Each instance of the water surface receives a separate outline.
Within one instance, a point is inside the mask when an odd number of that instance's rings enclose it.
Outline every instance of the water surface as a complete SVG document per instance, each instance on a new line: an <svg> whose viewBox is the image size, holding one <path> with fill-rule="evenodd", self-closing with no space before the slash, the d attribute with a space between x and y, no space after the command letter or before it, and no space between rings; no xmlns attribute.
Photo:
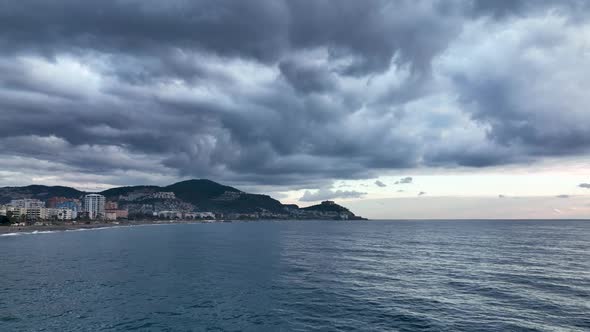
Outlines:
<svg viewBox="0 0 590 332"><path fill-rule="evenodd" d="M261 222L150 226L0 237L0 331L382 331L590 331L590 221L374 221L370 222L282 221Z"/></svg>

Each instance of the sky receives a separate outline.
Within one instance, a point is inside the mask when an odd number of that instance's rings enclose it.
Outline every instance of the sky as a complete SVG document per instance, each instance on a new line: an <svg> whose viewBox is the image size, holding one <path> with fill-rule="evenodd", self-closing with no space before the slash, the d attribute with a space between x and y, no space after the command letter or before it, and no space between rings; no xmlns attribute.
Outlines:
<svg viewBox="0 0 590 332"><path fill-rule="evenodd" d="M20 0L0 3L0 186L38 184L71 186L90 191L125 185L148 184L164 185L191 178L206 178L252 192L267 193L281 201L305 206L327 199L337 200L362 215L374 218L590 218L590 2L582 0L401 0L397 1L317 0L184 1L128 0L84 2L72 0Z"/></svg>

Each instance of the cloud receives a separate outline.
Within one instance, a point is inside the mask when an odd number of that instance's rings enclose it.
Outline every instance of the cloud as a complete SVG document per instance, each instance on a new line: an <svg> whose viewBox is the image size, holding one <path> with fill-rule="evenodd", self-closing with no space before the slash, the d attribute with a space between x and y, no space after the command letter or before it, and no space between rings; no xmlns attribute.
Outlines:
<svg viewBox="0 0 590 332"><path fill-rule="evenodd" d="M376 182L375 180L375 185L382 188L385 187L387 187L387 185L381 181L377 180Z"/></svg>
<svg viewBox="0 0 590 332"><path fill-rule="evenodd" d="M412 184L413 182L413 178L411 177L406 177L404 178L403 178L395 182L396 185L401 184Z"/></svg>
<svg viewBox="0 0 590 332"><path fill-rule="evenodd" d="M490 145L480 151L467 149L467 154L455 151L448 157L465 165L482 166L520 161L519 153L525 157L577 155L587 150L590 139L590 129L577 124L590 121L590 115L586 107L590 97L582 93L582 87L590 83L588 71L579 69L590 66L590 58L580 55L577 35L590 30L588 19L574 25L567 17L546 12L535 16L529 16L508 23L491 21L470 25L448 50L447 57L442 66L453 82L454 88L460 95L461 108L468 112L473 120L481 124L487 131L486 139ZM494 36L494 41L480 38L483 32ZM464 56L471 60L457 60L459 55ZM510 31L506 30L506 24L510 24ZM515 79L515 77L526 77L526 79ZM564 104L563 99L572 101Z"/></svg>
<svg viewBox="0 0 590 332"><path fill-rule="evenodd" d="M589 189L590 189L590 183L583 183L579 185L580 188Z"/></svg>
<svg viewBox="0 0 590 332"><path fill-rule="evenodd" d="M309 191L305 191L304 195L298 201L305 202L311 202L327 200L338 199L342 199L359 198L367 194L366 193L355 191L348 191L336 190L336 191L326 188L322 188L314 192Z"/></svg>
<svg viewBox="0 0 590 332"><path fill-rule="evenodd" d="M209 178L234 184L290 186L318 188L335 179L372 179L386 171L428 167L482 167L533 162L548 157L586 156L590 150L590 129L582 124L590 121L586 106L590 100L584 88L590 84L590 59L579 37L587 35L590 28L588 5L580 1L404 1L394 4L384 1L263 0L244 1L122 1L108 0L90 4L69 0L22 0L4 4L0 13L0 151L7 161L0 165L0 172L18 173L20 179L55 176L57 181L71 181L71 175L102 184L130 184L134 181L167 181L192 177ZM26 165L42 165L38 170Z"/></svg>

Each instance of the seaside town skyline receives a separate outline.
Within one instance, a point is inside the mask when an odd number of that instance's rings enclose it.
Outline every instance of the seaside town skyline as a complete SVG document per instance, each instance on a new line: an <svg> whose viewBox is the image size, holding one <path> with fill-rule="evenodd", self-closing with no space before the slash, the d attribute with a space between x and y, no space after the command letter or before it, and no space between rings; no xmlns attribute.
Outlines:
<svg viewBox="0 0 590 332"><path fill-rule="evenodd" d="M220 221L243 220L284 219L362 220L364 219L332 201L326 200L317 205L301 208L296 205L282 203L268 196L251 194L208 180L201 179L184 181L165 187L141 186L114 188L98 193L88 193L79 191L73 188L37 186L0 188L0 226L69 226L92 224L118 224L122 222L130 224L170 221L180 222L195 221Z"/></svg>

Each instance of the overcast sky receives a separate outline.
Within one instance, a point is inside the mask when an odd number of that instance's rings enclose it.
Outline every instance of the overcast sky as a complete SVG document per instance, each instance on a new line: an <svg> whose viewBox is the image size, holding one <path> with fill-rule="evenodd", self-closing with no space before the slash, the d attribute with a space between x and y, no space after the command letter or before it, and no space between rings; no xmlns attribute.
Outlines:
<svg viewBox="0 0 590 332"><path fill-rule="evenodd" d="M283 201L305 205L327 198L344 202L373 217L423 217L425 208L429 217L485 217L493 213L472 202L476 199L495 204L514 217L589 217L590 168L590 2L582 0L440 0L360 1L356 0L138 1L19 0L0 3L0 185L58 184L91 190L131 184L167 184L187 178L207 178L254 192L266 192ZM446 200L441 208L430 207L436 197ZM404 202L404 215L400 215L399 202Z"/></svg>

